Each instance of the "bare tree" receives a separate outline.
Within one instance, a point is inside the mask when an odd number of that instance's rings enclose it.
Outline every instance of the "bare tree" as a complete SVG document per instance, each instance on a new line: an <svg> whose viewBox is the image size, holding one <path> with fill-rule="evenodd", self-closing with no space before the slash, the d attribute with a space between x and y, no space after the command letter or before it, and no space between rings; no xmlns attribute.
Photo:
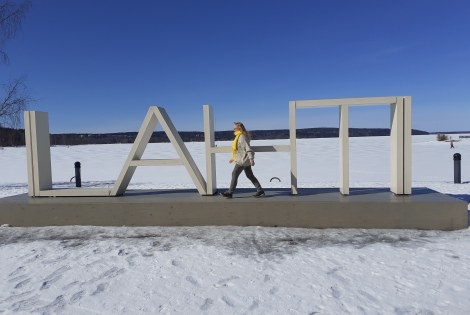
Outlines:
<svg viewBox="0 0 470 315"><path fill-rule="evenodd" d="M17 4L11 1L1 1L0 4L0 60L4 63L8 63L8 56L5 50L5 45L7 41L14 38L17 32L21 28L21 24L27 12L31 6L31 1L25 1L19 4Z"/></svg>
<svg viewBox="0 0 470 315"><path fill-rule="evenodd" d="M33 101L29 95L24 79L22 78L10 81L8 84L3 84L3 92L4 96L3 99L0 99L0 126L6 127L17 128L21 121L22 113L30 102Z"/></svg>
<svg viewBox="0 0 470 315"><path fill-rule="evenodd" d="M0 85L0 127L7 127L18 128L22 118L22 114L29 102L33 101L29 95L24 78L10 80L7 84ZM14 38L16 34L21 27L21 24L31 6L31 0L26 0L19 4L12 1L0 1L0 63L4 64L8 63L8 56L5 50L5 46L8 41Z"/></svg>

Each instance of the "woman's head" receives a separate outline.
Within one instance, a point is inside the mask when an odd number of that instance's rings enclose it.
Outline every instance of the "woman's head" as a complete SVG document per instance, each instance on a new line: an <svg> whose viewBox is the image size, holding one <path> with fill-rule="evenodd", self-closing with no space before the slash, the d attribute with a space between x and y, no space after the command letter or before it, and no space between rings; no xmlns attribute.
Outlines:
<svg viewBox="0 0 470 315"><path fill-rule="evenodd" d="M243 123L241 122L234 122L234 128L233 126L234 131L238 131L243 132L241 133L247 136L250 137L250 135L248 131L246 129Z"/></svg>
<svg viewBox="0 0 470 315"><path fill-rule="evenodd" d="M232 128L236 131L247 132L246 128L245 127L242 122L234 122L234 127Z"/></svg>

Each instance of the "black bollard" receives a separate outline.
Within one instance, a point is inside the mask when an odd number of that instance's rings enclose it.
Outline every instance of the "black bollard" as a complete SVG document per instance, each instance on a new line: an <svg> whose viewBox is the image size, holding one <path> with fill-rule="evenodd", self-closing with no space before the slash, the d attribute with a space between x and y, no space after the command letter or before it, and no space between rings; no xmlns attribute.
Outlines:
<svg viewBox="0 0 470 315"><path fill-rule="evenodd" d="M456 152L453 156L454 164L454 183L461 183L461 154L457 153Z"/></svg>
<svg viewBox="0 0 470 315"><path fill-rule="evenodd" d="M81 187L81 163L77 161L77 162L74 163L75 169L75 177L76 187Z"/></svg>

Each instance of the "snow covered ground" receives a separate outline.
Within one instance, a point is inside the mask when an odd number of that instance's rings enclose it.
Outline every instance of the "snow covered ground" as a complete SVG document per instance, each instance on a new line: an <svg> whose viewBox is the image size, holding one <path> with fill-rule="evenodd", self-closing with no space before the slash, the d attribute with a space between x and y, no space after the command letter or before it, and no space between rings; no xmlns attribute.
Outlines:
<svg viewBox="0 0 470 315"><path fill-rule="evenodd" d="M256 227L192 227L178 228L82 227L67 227L25 228L0 227L0 313L79 314L198 314L421 314L470 314L470 229L448 232L444 231L268 228ZM413 136L413 186L430 188L470 202L470 139L455 143L456 149L449 149L449 144L435 141L435 136ZM74 174L73 162L81 161L83 186L110 187L117 177L130 149L130 144L59 147L51 148L53 180L56 187L73 186L69 180ZM388 187L390 178L389 138L385 137L351 138L351 187ZM299 139L298 143L299 187L338 187L338 139ZM25 148L4 148L0 153L0 197L27 192ZM183 167L160 167L156 168L138 168L129 189L193 188L191 181ZM285 153L257 153L254 173L265 187L289 187L289 155ZM170 144L150 144L143 158L169 158L177 156ZM218 187L226 187L230 179L229 155L223 154L217 156ZM186 143L203 175L205 170L204 143ZM457 152L462 154L462 185L453 184L453 166L452 155ZM289 140L253 141L252 145L283 144ZM249 181L242 177L238 187L251 187ZM279 177L281 182L268 182L274 176ZM228 141L217 145L230 145Z"/></svg>

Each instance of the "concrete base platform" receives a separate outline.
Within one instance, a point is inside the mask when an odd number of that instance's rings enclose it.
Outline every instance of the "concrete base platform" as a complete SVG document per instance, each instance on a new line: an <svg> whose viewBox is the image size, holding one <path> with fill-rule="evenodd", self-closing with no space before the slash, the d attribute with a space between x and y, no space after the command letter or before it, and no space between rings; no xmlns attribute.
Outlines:
<svg viewBox="0 0 470 315"><path fill-rule="evenodd" d="M335 189L300 189L298 196L292 196L289 189L268 189L266 198L252 198L253 189L238 189L233 199L226 199L221 196L200 196L196 190L130 191L120 197L50 197L30 198L25 194L0 199L0 224L10 224L14 226L47 226L70 225L121 226L197 226L218 225L300 227L307 228L372 228L395 229L429 229L452 230L468 228L468 216L467 203L426 188L415 188L412 195L396 196L387 189L356 188L351 190L349 196L343 196Z"/></svg>

